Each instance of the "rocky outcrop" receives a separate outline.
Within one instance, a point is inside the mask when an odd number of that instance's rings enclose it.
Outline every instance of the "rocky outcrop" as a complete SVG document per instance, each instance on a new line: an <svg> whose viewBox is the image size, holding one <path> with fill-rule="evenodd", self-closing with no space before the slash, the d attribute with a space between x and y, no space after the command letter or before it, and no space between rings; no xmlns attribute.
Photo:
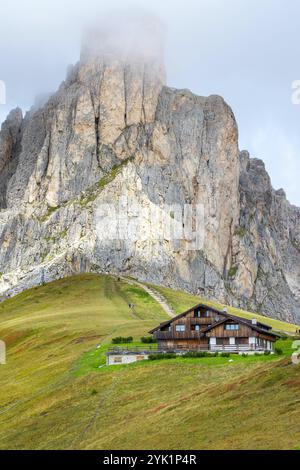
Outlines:
<svg viewBox="0 0 300 470"><path fill-rule="evenodd" d="M6 207L6 201L7 183L15 173L18 163L18 158L20 150L22 135L22 124L23 118L21 109L14 109L8 116L1 129L0 148L0 207L1 209Z"/></svg>
<svg viewBox="0 0 300 470"><path fill-rule="evenodd" d="M250 158L248 152L242 152L240 156L241 162L240 191L241 209L239 226L235 229L232 272L230 287L242 302L250 309L255 308L263 312L268 312L272 317L281 318L284 309L284 318L291 321L299 320L300 253L299 246L300 224L300 209L289 204L283 190L275 191L272 187L270 179L261 160Z"/></svg>
<svg viewBox="0 0 300 470"><path fill-rule="evenodd" d="M239 153L237 127L233 112L220 96L199 97L186 90L177 90L166 87L163 62L158 41L154 48L132 52L112 46L106 36L99 49L97 38L83 47L80 62L69 69L67 77L57 92L46 102L34 107L23 119L20 109L13 112L2 126L0 137L0 195L1 199L0 226L0 291L4 297L33 285L72 273L85 271L117 273L192 292L259 311L271 316L295 321L299 319L300 257L299 210L288 203L283 192L274 191L262 162L250 158L246 152Z"/></svg>

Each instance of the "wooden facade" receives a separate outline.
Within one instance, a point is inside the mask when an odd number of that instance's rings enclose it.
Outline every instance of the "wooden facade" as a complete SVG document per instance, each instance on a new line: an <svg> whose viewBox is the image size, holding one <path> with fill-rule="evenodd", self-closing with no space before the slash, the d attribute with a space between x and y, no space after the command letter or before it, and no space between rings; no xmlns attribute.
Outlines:
<svg viewBox="0 0 300 470"><path fill-rule="evenodd" d="M262 351L268 350L272 352L273 344L277 340L277 335L271 331L271 327L261 323L254 319L250 320L228 314L225 310L223 311L215 309L204 304L200 304L149 331L158 342L158 348L162 350L185 350L189 351L194 350L228 351L237 352L257 350Z"/></svg>

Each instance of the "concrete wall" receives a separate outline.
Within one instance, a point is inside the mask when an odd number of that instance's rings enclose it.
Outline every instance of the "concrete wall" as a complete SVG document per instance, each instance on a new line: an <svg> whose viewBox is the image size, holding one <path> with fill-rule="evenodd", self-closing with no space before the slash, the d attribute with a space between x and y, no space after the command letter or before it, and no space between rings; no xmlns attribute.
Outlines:
<svg viewBox="0 0 300 470"><path fill-rule="evenodd" d="M106 365L114 365L127 364L143 360L147 360L148 358L148 354L108 354L106 358Z"/></svg>

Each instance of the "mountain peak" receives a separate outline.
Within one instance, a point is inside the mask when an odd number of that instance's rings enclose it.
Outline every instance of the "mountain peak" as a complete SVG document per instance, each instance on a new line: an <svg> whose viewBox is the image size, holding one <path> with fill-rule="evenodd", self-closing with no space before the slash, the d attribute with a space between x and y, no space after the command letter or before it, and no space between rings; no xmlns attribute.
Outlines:
<svg viewBox="0 0 300 470"><path fill-rule="evenodd" d="M247 152L239 153L237 125L232 110L219 96L200 97L187 90L176 90L165 86L163 51L163 28L155 19L143 15L105 18L85 34L79 63L69 69L67 79L46 104L40 103L23 119L20 111L3 125L0 134L0 209L0 243L0 293L11 294L42 282L76 272L100 272L123 273L151 282L181 289L253 310L257 309L271 316L294 321L299 318L300 294L300 210L291 207L284 197L275 192L262 162L251 158Z"/></svg>

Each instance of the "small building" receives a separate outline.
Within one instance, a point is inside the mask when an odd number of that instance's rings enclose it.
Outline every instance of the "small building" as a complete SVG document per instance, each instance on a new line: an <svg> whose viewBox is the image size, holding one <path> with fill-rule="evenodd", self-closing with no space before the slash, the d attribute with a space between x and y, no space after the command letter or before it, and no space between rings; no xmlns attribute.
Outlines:
<svg viewBox="0 0 300 470"><path fill-rule="evenodd" d="M161 324L149 332L158 343L158 349L168 351L177 351L181 350L190 351L194 350L236 352L236 353L273 351L273 346L279 335L273 332L271 327L262 323L255 319L250 320L229 314L226 310L219 310L204 304L200 304L192 308Z"/></svg>
<svg viewBox="0 0 300 470"><path fill-rule="evenodd" d="M129 349L127 348L121 348L115 347L109 349L106 354L106 366L114 365L129 364L135 362L146 360L148 359L150 354L155 351L150 351L142 349L136 348Z"/></svg>

